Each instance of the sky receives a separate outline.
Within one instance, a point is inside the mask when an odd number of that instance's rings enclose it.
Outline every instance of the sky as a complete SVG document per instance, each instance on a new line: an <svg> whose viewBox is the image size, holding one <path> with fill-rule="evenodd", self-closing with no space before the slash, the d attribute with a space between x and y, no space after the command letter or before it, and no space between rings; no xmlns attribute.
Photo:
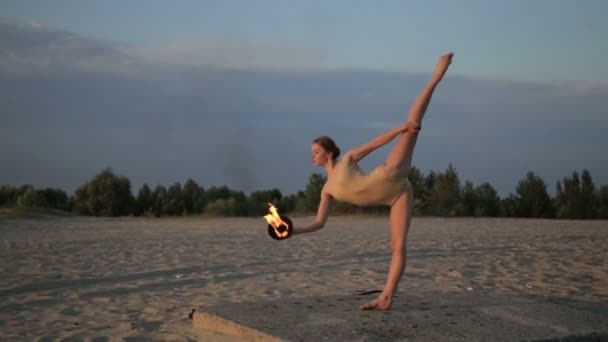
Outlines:
<svg viewBox="0 0 608 342"><path fill-rule="evenodd" d="M551 193L557 180L587 168L597 184L608 184L607 136L608 80L608 45L605 38L608 2L602 1L336 1L51 1L0 1L0 110L0 184L32 184L38 187L59 187L71 192L106 166L130 178L135 192L143 183L168 185L191 177L204 186L223 184L245 191L279 187L285 194L304 189L310 173L323 171L310 166L310 141L323 133L334 137L343 150L359 145L406 119L407 108L424 85L439 55L454 51L454 61L426 115L413 163L425 172L443 170L451 163L459 172L461 181L489 182L505 197L530 170L544 178ZM389 145L361 162L368 169L385 159Z"/></svg>

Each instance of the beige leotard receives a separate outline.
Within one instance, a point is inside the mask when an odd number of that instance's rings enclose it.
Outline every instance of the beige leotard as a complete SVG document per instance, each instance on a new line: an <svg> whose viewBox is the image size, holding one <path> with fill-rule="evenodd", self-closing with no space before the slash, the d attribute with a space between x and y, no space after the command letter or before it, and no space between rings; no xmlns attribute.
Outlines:
<svg viewBox="0 0 608 342"><path fill-rule="evenodd" d="M369 173L365 175L357 164L349 155L346 155L336 162L332 178L328 183L328 191L332 197L340 201L348 202L360 206L385 204L383 205L392 205L402 192L409 190L411 186L407 177L407 173L403 172L391 177L386 171L385 165L381 164Z"/></svg>

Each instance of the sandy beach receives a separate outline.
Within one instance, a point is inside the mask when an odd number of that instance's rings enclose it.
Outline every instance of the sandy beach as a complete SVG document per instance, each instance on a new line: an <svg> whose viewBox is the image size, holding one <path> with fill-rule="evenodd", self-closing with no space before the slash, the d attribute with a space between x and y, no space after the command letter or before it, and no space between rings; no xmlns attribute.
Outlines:
<svg viewBox="0 0 608 342"><path fill-rule="evenodd" d="M274 241L268 236L263 218L77 218L0 219L0 341L201 341L188 316L194 308L280 299L292 299L341 295L366 290L382 289L390 261L388 222L387 217L330 217L326 228L316 233L298 236L284 241ZM398 293L432 292L437 294L489 292L504 295L528 294L596 303L608 302L608 222L601 221L447 218L414 218L408 241L408 265ZM295 224L307 222L312 218L295 218Z"/></svg>

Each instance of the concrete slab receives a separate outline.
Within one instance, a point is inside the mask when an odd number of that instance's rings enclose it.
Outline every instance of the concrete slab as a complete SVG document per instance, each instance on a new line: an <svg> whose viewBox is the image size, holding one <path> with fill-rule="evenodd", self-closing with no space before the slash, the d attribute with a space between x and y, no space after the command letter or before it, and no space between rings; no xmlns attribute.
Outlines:
<svg viewBox="0 0 608 342"><path fill-rule="evenodd" d="M559 298L522 296L508 296L485 292L465 291L458 293L416 293L400 294L390 312L372 312L359 310L358 306L375 295L352 295L266 301L219 305L199 308L193 317L193 327L201 333L216 334L217 341L233 339L250 341L447 341L608 341L608 302L590 303Z"/></svg>

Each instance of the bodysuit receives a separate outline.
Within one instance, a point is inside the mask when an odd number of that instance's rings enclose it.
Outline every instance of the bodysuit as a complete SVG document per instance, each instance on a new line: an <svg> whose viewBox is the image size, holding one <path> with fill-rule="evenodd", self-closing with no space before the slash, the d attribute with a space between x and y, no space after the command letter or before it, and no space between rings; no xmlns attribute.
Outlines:
<svg viewBox="0 0 608 342"><path fill-rule="evenodd" d="M392 205L402 192L409 190L411 186L407 177L407 172L400 172L394 176L390 176L386 171L385 165L381 164L369 173L365 174L350 156L346 155L336 163L334 172L330 181L329 192L335 199L361 206L385 204L386 205Z"/></svg>

